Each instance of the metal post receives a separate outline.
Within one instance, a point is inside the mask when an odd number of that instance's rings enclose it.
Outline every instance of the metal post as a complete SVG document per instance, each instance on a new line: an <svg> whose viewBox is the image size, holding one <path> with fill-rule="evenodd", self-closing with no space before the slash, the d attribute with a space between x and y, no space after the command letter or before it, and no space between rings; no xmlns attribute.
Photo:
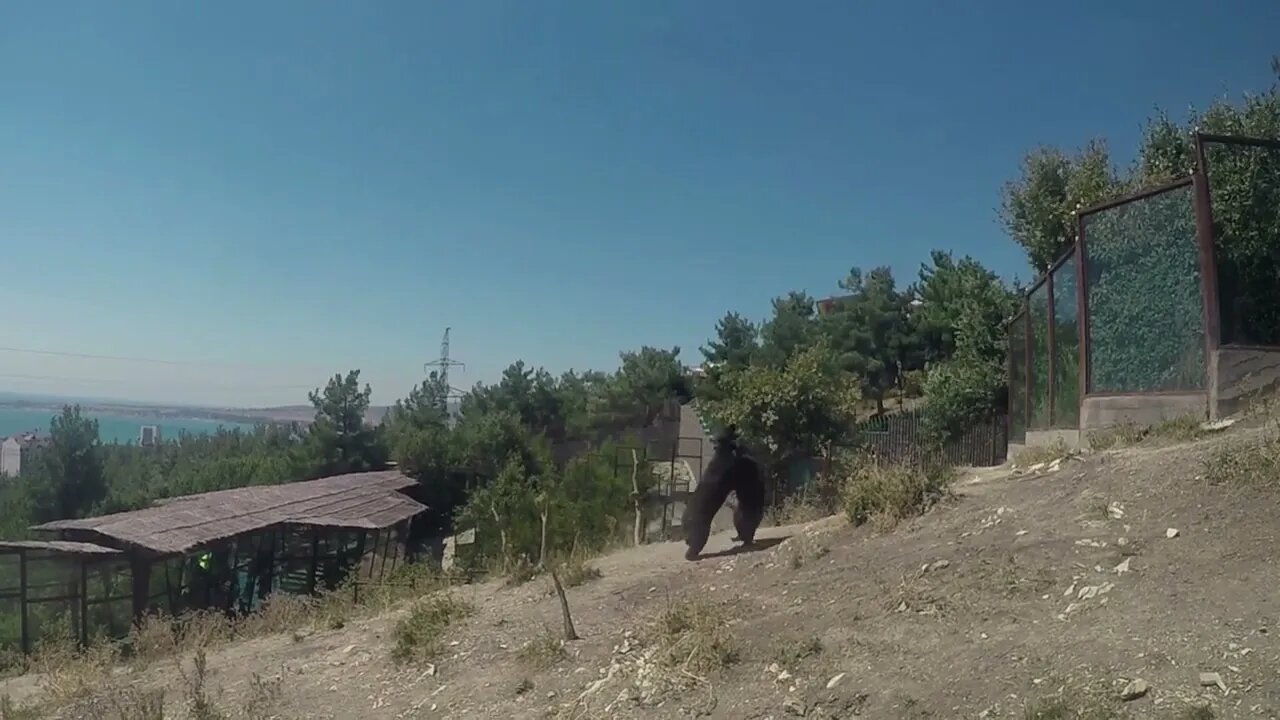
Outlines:
<svg viewBox="0 0 1280 720"><path fill-rule="evenodd" d="M1214 355L1222 343L1220 296L1213 230L1211 191L1207 175L1208 168L1203 136L1197 132L1195 138L1196 169L1192 175L1198 261L1200 269L1205 345L1206 388L1212 395L1216 379L1213 375L1213 369L1216 365ZM1216 416L1216 407L1210 407L1211 413Z"/></svg>
<svg viewBox="0 0 1280 720"><path fill-rule="evenodd" d="M1079 403L1083 403L1085 397L1091 387L1090 341L1087 286L1088 282L1085 225L1084 216L1077 214L1076 218L1077 230L1076 258L1077 272L1077 329L1079 337Z"/></svg>
<svg viewBox="0 0 1280 720"><path fill-rule="evenodd" d="M1047 360L1046 364L1048 401L1047 406L1048 422L1049 428L1053 428L1055 424L1055 394L1056 388L1055 371L1056 367L1055 346L1055 310L1054 287L1054 270L1052 266L1046 277L1047 307Z"/></svg>
<svg viewBox="0 0 1280 720"><path fill-rule="evenodd" d="M1024 344L1023 352L1024 356L1024 416L1026 429L1031 431L1032 383L1033 367L1031 363L1032 353L1032 330L1029 298L1023 298Z"/></svg>

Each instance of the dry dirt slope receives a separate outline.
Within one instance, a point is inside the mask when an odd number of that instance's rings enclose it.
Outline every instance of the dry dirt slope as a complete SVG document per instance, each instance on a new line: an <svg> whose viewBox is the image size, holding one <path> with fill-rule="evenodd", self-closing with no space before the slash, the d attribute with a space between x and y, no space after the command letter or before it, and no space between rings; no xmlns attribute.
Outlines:
<svg viewBox="0 0 1280 720"><path fill-rule="evenodd" d="M1027 717L1028 705L1051 711L1053 697L1092 717L1280 717L1280 573L1276 561L1276 497L1267 491L1207 486L1201 478L1203 462L1226 437L1178 447L1128 450L1069 462L1050 475L992 476L960 486L958 499L885 535L848 527L835 517L805 526L768 529L763 537L786 540L766 550L685 563L676 544L646 546L600 559L601 578L568 591L580 639L552 669L536 670L519 659L518 648L559 625L559 607L542 581L513 589L488 584L460 588L478 610L446 633L447 650L434 670L399 668L389 660L394 614L305 637L276 636L220 648L210 654L210 681L227 707L242 707L253 673L283 676L282 693L272 712L286 718L391 718L686 717L743 718L824 717L913 718ZM714 674L652 673L646 661L646 621L676 599L693 594L720 604L731 619L725 628L738 647L738 662ZM173 698L180 697L172 672L159 667L119 681L171 684ZM1144 697L1123 703L1117 696L1135 678L1150 687ZM1223 686L1202 687L1200 673L1218 672ZM711 552L730 547L727 534L713 539ZM1214 715L1189 714L1206 703ZM9 690L21 697L21 678Z"/></svg>

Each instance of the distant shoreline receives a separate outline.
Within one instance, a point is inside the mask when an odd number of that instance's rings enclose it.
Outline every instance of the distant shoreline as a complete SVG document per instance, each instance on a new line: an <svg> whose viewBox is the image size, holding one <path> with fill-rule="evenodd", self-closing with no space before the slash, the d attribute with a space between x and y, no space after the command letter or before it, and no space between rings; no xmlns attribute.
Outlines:
<svg viewBox="0 0 1280 720"><path fill-rule="evenodd" d="M47 411L56 416L66 404L78 404L83 412L130 417L165 419L187 419L217 421L242 424L276 424L292 422L310 423L311 417L301 417L282 407L283 412L274 412L270 409L239 411L241 410L160 406L143 406L99 403L71 402L62 403L43 401L9 400L0 402L0 408L34 411Z"/></svg>
<svg viewBox="0 0 1280 720"><path fill-rule="evenodd" d="M237 409L155 405L140 405L121 403L11 399L0 400L0 409L4 408L31 411L48 411L52 415L59 413L65 405L79 405L83 412L118 416L162 419L187 419L234 423L247 425L296 423L308 426L314 419L314 409L310 406L288 406L282 407ZM388 407L370 407L367 418L371 423L379 424Z"/></svg>

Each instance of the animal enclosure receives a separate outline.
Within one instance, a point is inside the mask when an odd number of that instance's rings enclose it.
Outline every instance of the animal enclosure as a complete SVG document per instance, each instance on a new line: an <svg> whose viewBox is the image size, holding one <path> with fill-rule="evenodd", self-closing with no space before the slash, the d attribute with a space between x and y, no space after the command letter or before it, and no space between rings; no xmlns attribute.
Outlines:
<svg viewBox="0 0 1280 720"><path fill-rule="evenodd" d="M1194 170L1188 176L1078 213L1076 241L1032 287L1008 327L1010 442L1026 442L1028 432L1085 430L1127 421L1149 424L1180 415L1215 417L1238 411L1251 395L1280 381L1280 295L1275 292L1280 263L1280 140L1196 134Z"/></svg>

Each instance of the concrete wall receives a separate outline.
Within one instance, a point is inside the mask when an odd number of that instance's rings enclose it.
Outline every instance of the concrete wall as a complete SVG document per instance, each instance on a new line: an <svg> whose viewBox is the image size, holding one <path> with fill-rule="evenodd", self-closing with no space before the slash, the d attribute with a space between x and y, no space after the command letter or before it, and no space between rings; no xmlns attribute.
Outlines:
<svg viewBox="0 0 1280 720"><path fill-rule="evenodd" d="M1139 395L1096 397L1086 397L1082 404L1080 418L1080 430L1084 431L1109 427L1129 422L1142 426L1152 426L1166 420L1192 415L1207 417L1209 408L1209 394L1205 391L1158 395Z"/></svg>
<svg viewBox="0 0 1280 720"><path fill-rule="evenodd" d="M1210 375L1213 381L1210 393L1210 409L1214 418L1229 416L1244 411L1252 399L1261 395L1274 394L1280 390L1280 349L1251 349L1221 348L1214 353L1210 363Z"/></svg>
<svg viewBox="0 0 1280 720"><path fill-rule="evenodd" d="M1027 447L1040 447L1053 446L1060 443L1069 449L1078 449L1081 445L1081 431L1076 429L1053 429L1039 431L1027 430L1024 443L1020 445L1009 444L1008 457L1011 458L1015 457L1015 447L1019 452Z"/></svg>

